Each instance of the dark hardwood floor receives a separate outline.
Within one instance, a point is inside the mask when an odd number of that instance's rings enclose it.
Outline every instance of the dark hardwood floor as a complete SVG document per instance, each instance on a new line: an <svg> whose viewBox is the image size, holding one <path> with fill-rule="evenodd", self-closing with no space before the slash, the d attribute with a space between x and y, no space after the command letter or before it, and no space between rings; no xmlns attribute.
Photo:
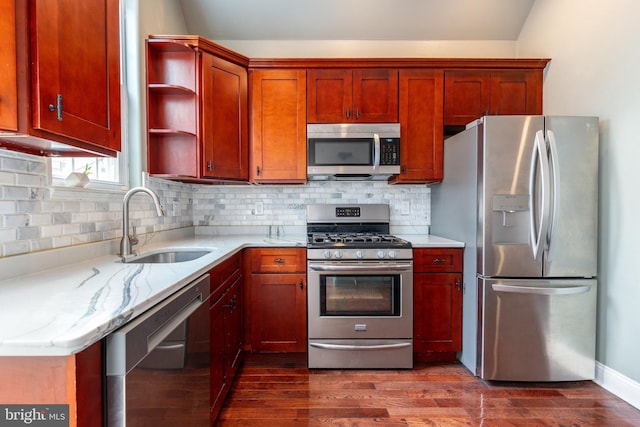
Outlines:
<svg viewBox="0 0 640 427"><path fill-rule="evenodd" d="M277 354L248 354L217 422L218 427L241 426L392 426L464 426L501 427L510 426L605 427L640 426L640 411L591 382L551 383L489 383L476 378L459 363L428 364L419 362L413 370L307 370L305 355Z"/></svg>

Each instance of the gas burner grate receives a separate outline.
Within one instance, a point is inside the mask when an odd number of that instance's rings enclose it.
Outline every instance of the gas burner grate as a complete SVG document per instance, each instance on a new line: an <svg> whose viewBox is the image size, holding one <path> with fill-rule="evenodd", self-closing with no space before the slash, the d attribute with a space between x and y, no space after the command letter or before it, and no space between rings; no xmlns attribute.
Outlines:
<svg viewBox="0 0 640 427"><path fill-rule="evenodd" d="M406 241L395 236L387 234L371 233L314 233L309 235L308 242L312 245L321 245L329 247L332 245L358 245L375 247L379 245L404 245L408 243Z"/></svg>

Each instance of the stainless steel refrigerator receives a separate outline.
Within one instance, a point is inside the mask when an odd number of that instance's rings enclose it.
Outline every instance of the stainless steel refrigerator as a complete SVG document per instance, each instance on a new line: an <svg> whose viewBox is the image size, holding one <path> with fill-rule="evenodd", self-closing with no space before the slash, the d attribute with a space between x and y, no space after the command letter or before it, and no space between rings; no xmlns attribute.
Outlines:
<svg viewBox="0 0 640 427"><path fill-rule="evenodd" d="M465 241L463 315L463 350L459 359L482 379L516 381L561 381L593 379L595 374L595 334L597 279L598 173L598 119L593 117L507 116L487 116L467 126L465 131L444 140L444 181L431 187L431 233Z"/></svg>

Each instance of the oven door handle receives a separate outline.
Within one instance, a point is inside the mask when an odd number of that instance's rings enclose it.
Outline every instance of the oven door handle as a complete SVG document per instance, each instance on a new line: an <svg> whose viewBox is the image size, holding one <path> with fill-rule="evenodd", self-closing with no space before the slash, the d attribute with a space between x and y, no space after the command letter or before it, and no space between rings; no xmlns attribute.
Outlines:
<svg viewBox="0 0 640 427"><path fill-rule="evenodd" d="M391 264L387 265L383 264L359 265L335 265L317 264L309 263L309 269L316 271L330 271L335 272L356 271L360 272L369 271L406 271L411 272L413 268L412 264Z"/></svg>
<svg viewBox="0 0 640 427"><path fill-rule="evenodd" d="M324 349L333 350L371 350L390 349L394 349L410 347L412 344L408 342L400 343L387 344L373 345L348 345L336 344L322 343L310 342L309 345L313 347Z"/></svg>

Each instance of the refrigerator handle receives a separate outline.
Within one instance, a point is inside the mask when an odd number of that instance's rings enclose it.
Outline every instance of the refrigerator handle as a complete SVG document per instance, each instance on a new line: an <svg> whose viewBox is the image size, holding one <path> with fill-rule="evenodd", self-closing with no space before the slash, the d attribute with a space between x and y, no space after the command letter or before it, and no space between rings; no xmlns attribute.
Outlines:
<svg viewBox="0 0 640 427"><path fill-rule="evenodd" d="M554 288L546 287L520 286L503 285L499 284L493 284L492 289L497 292L517 293L543 295L566 295L586 293L592 289L590 285L559 287L552 287Z"/></svg>
<svg viewBox="0 0 640 427"><path fill-rule="evenodd" d="M550 176L550 185L551 193L549 197L550 201L549 209L550 213L549 218L549 224L547 234L547 242L550 244L553 231L554 222L556 209L559 198L559 189L558 184L560 181L559 175L560 171L558 163L558 158L557 143L553 131L547 129L547 138L549 146L550 167L551 171Z"/></svg>
<svg viewBox="0 0 640 427"><path fill-rule="evenodd" d="M543 239L547 237L549 220L549 180L550 176L549 167L549 161L543 132L540 130L536 132L531 159L529 186L530 207L529 212L531 241L532 245L534 259L539 259L544 248ZM540 201L539 211L540 215L539 227L536 227L536 208L538 199ZM538 198L536 180L539 175L540 181L540 197ZM541 173L537 174L538 169L537 164Z"/></svg>

